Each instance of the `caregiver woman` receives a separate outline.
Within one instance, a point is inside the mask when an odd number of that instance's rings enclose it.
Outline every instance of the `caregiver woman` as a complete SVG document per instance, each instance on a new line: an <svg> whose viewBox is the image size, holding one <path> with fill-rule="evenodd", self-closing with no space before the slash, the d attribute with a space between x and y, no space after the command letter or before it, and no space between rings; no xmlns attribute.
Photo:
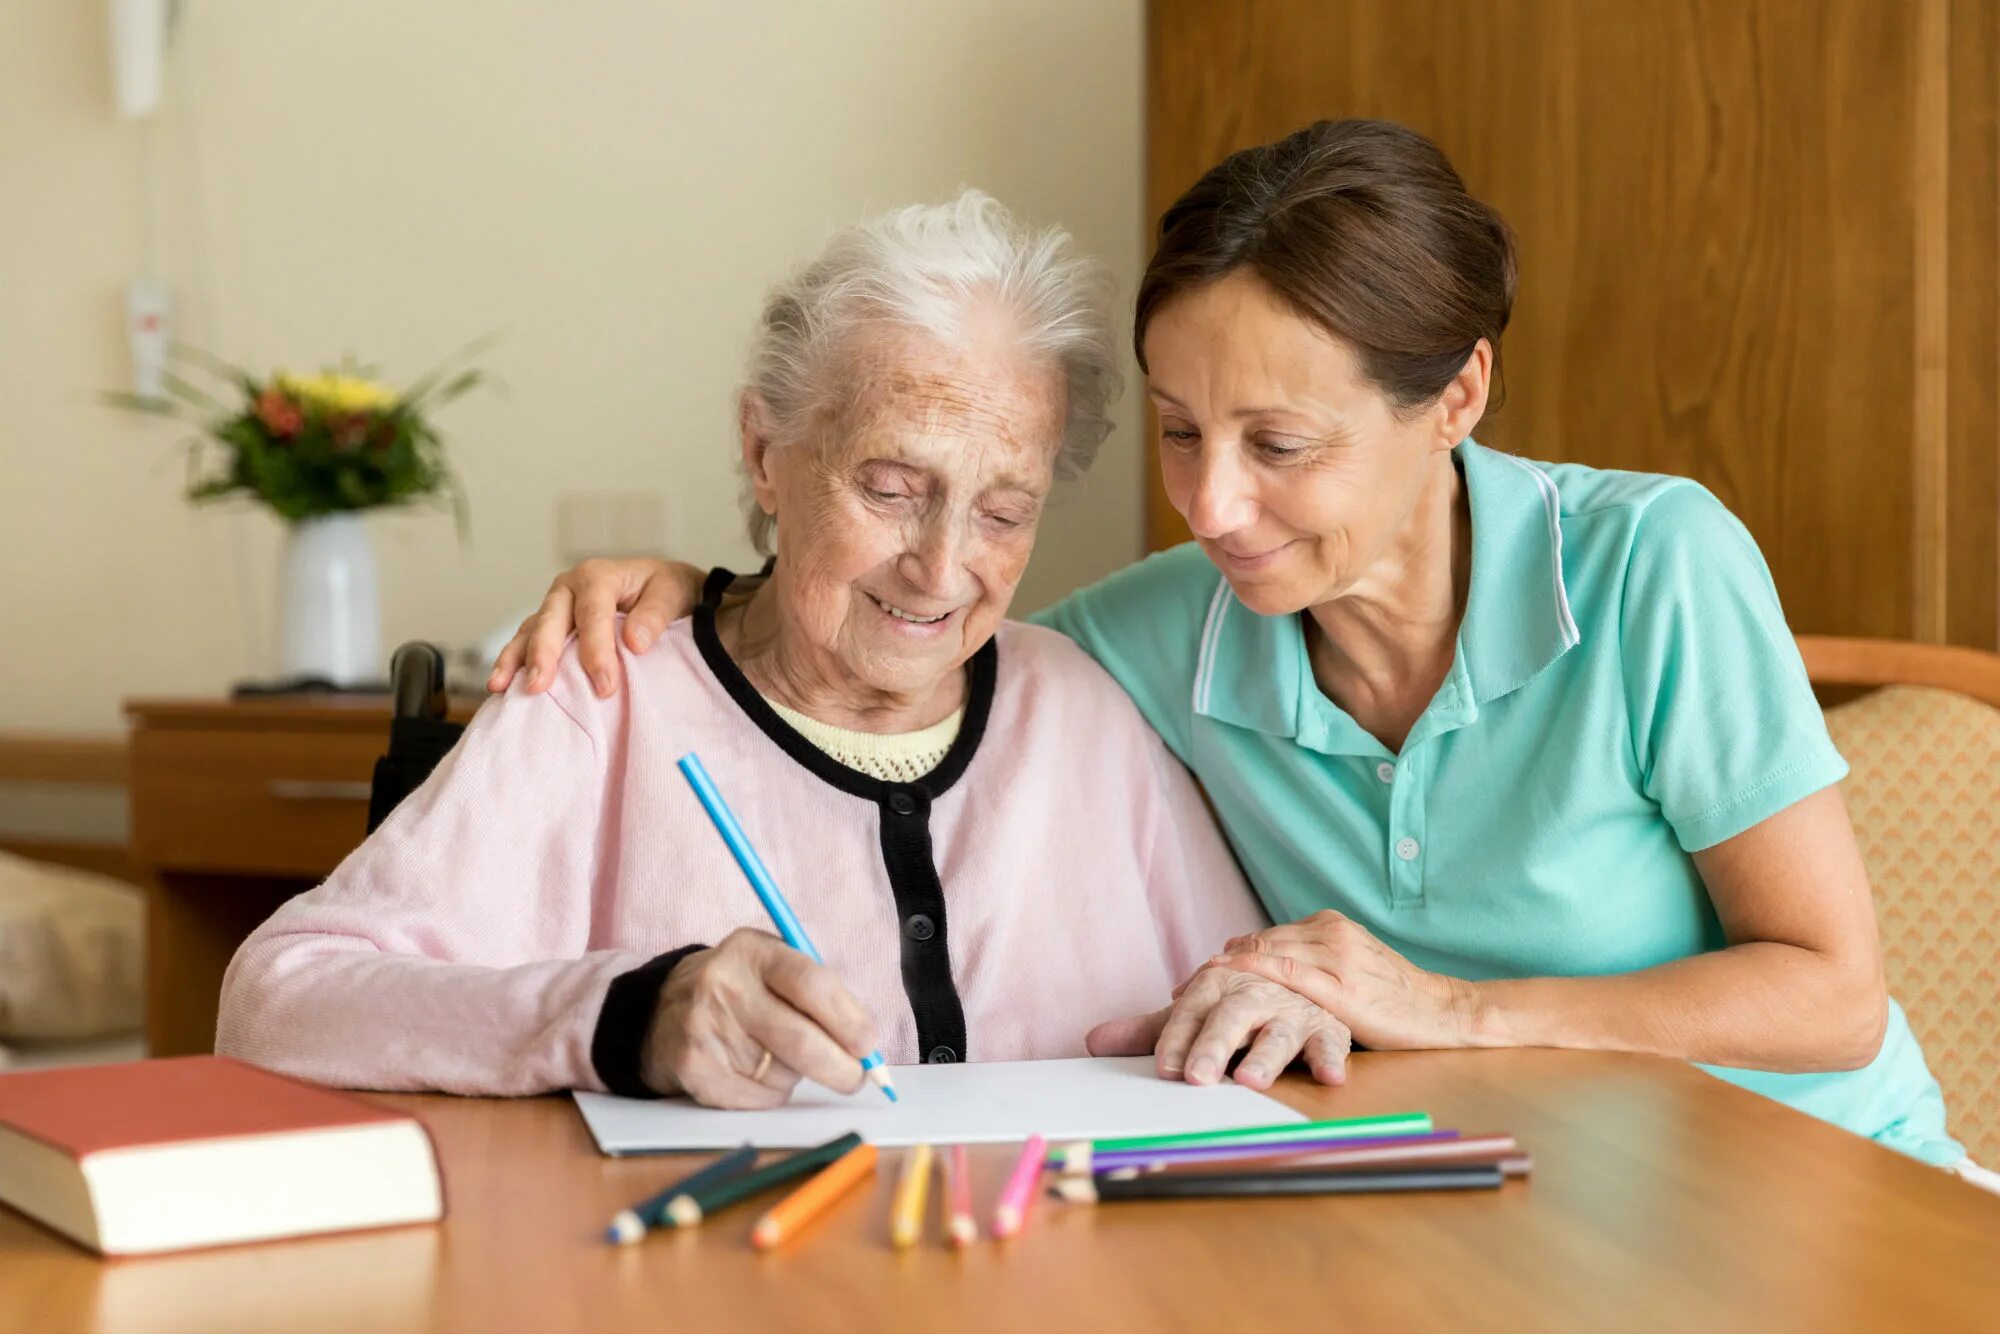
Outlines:
<svg viewBox="0 0 2000 1334"><path fill-rule="evenodd" d="M1685 479L1528 462L1471 440L1496 384L1517 275L1510 232L1427 139L1390 123L1319 123L1221 162L1167 212L1138 295L1134 337L1160 424L1159 459L1167 494L1196 537L1069 598L1042 615L1105 666L1202 784L1277 927L1227 943L1167 1012L1099 1027L1093 1051L1156 1051L1162 1073L1213 1082L1268 1017L1230 978L1261 973L1317 1001L1372 1049L1548 1045L1675 1056L1931 1163L1957 1164L1939 1090L1882 974L1869 885L1837 786L1847 767L1830 742L1758 547L1708 491ZM526 660L546 680L574 617L598 689L616 689L613 605L630 607L625 642L639 651L693 604L700 582L691 566L597 562L563 578L495 668L496 689ZM1278 1073L1262 1043L1238 1077L1262 1084Z"/></svg>

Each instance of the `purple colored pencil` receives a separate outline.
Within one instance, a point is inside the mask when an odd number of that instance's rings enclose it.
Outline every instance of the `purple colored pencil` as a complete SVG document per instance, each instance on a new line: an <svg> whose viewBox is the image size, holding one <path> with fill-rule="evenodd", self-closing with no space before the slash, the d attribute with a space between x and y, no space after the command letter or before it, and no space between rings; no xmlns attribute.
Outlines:
<svg viewBox="0 0 2000 1334"><path fill-rule="evenodd" d="M1454 1130L1388 1136L1335 1138L1307 1141L1289 1141L1281 1144L1263 1143L1220 1144L1118 1151L1091 1155L1087 1171L1094 1173L1133 1168L1142 1169L1161 1164L1218 1162L1271 1156L1275 1153L1302 1154L1327 1150L1368 1147L1417 1145L1457 1139L1460 1133ZM1082 1169L1065 1166L1065 1172L1081 1175Z"/></svg>

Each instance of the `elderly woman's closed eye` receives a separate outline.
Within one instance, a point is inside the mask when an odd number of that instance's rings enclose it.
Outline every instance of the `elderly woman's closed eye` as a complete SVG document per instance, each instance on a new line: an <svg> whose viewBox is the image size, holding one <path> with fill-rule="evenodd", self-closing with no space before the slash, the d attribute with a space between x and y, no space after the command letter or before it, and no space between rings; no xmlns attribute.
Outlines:
<svg viewBox="0 0 2000 1334"><path fill-rule="evenodd" d="M629 689L607 701L566 654L544 694L519 689L484 708L441 769L326 884L288 904L243 946L225 982L218 1049L328 1083L507 1094L579 1086L753 1108L782 1101L801 1077L847 1091L860 1083L859 1057L878 1044L893 1062L1080 1056L1094 1024L1159 1005L1216 944L1264 922L1189 779L1117 686L1067 639L1005 620L1051 486L1089 466L1117 383L1102 279L1061 234L1024 232L989 198L972 192L945 206L905 209L844 233L767 302L736 421L751 538L772 563L749 599L724 602L734 576L716 570L698 611L624 666ZM673 763L688 750L702 754L826 957L817 965L773 936ZM1317 1009L1289 1040L1337 1063L1346 1031Z"/></svg>

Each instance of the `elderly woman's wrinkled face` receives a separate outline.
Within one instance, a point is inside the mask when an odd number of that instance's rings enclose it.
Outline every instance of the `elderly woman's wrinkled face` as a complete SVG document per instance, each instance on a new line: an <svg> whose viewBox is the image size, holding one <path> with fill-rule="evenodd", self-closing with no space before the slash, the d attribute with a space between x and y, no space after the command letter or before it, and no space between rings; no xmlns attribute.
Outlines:
<svg viewBox="0 0 2000 1334"><path fill-rule="evenodd" d="M819 440L746 451L758 500L775 517L784 611L794 631L866 689L904 694L932 686L961 665L996 632L1030 556L1039 517L1050 486L1066 417L1065 378L1057 365L1022 353L998 330L959 349L907 332L881 332L856 351L846 405L819 425Z"/></svg>

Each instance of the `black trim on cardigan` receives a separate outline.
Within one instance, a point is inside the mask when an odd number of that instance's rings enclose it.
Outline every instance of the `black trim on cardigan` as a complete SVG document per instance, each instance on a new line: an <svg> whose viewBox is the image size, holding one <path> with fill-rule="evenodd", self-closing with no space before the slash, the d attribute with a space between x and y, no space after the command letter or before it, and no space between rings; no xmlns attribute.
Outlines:
<svg viewBox="0 0 2000 1334"><path fill-rule="evenodd" d="M968 1038L962 1005L952 978L945 903L933 856L929 816L934 802L962 778L980 744L989 719L997 678L997 643L989 639L968 661L968 690L964 718L952 746L936 768L911 783L890 783L844 766L792 729L759 693L723 648L715 622L722 595L736 576L724 568L710 573L692 623L695 641L707 667L746 716L792 759L826 784L878 806L883 861L897 905L902 980L916 1025L919 1057L927 1062L968 1060Z"/></svg>
<svg viewBox="0 0 2000 1334"><path fill-rule="evenodd" d="M592 1036L591 1059L595 1072L610 1093L625 1097L654 1098L662 1096L645 1084L641 1076L643 1054L661 992L673 968L687 956L709 947L697 943L657 956L640 967L614 977L608 987Z"/></svg>

